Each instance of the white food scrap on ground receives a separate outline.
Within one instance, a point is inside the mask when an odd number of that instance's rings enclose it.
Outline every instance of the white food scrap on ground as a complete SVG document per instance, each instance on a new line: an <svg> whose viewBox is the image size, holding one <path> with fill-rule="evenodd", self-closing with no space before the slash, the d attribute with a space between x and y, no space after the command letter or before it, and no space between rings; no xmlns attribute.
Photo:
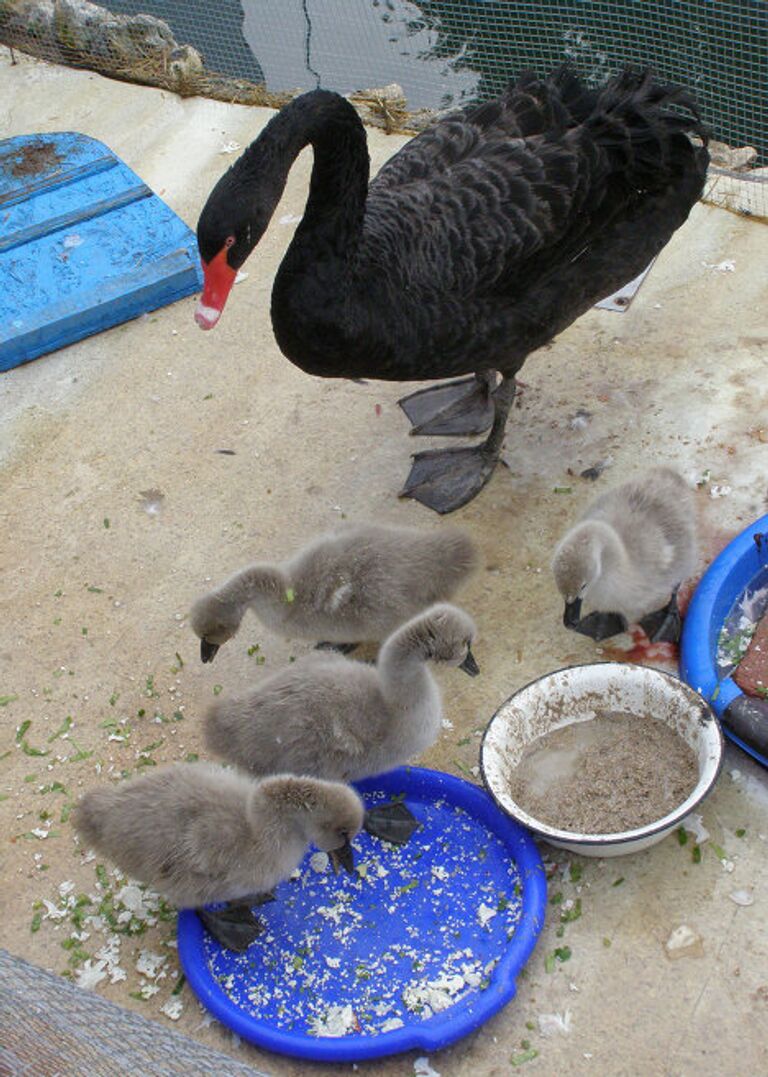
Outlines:
<svg viewBox="0 0 768 1077"><path fill-rule="evenodd" d="M669 958L673 960L685 956L703 956L703 940L689 925L683 924L672 930L665 944L665 949Z"/></svg>
<svg viewBox="0 0 768 1077"><path fill-rule="evenodd" d="M751 892L746 889L741 889L732 892L728 895L731 901L732 901L737 905L745 907L751 906L754 902L754 898Z"/></svg>
<svg viewBox="0 0 768 1077"><path fill-rule="evenodd" d="M710 838L710 833L704 825L702 815L697 813L688 816L682 821L682 825L685 831L692 834L697 844L702 845Z"/></svg>
<svg viewBox="0 0 768 1077"><path fill-rule="evenodd" d="M440 1073L432 1067L429 1059L425 1056L421 1056L414 1061L414 1071L415 1077L441 1077Z"/></svg>
<svg viewBox="0 0 768 1077"><path fill-rule="evenodd" d="M566 1009L562 1014L556 1013L540 1014L537 1019L539 1031L545 1038L557 1033L568 1034L571 1032L571 1011Z"/></svg>
<svg viewBox="0 0 768 1077"><path fill-rule="evenodd" d="M171 1020L175 1021L179 1019L183 1011L183 1002L179 996L170 996L159 1010Z"/></svg>

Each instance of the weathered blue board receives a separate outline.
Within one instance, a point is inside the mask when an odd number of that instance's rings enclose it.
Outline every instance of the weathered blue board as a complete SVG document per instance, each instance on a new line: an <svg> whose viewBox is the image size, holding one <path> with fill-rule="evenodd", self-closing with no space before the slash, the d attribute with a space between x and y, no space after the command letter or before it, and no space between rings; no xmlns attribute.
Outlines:
<svg viewBox="0 0 768 1077"><path fill-rule="evenodd" d="M14 137L0 142L0 279L2 290L2 314L0 318L0 372L200 290L202 279L195 236L181 219L102 143L76 132Z"/></svg>

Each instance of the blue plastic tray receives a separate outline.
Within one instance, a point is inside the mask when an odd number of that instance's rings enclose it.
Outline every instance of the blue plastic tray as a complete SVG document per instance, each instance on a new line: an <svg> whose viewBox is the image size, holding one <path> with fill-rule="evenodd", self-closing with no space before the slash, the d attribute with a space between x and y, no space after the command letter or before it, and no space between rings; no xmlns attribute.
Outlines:
<svg viewBox="0 0 768 1077"><path fill-rule="evenodd" d="M178 927L179 955L189 983L204 1005L237 1034L268 1050L320 1061L351 1062L414 1049L434 1052L476 1029L516 995L516 978L533 949L546 915L546 880L533 836L499 810L481 788L443 773L414 767L402 768L357 784L368 805L400 794L422 824L406 845L395 849L362 832L355 841L357 865L363 866L364 877L315 871L308 856L301 867L301 876L277 887L277 900L256 910L268 927L243 955L222 949L206 932L194 911L182 911ZM332 1038L312 1031L313 1020L326 1018L330 1007L350 1006L357 1028ZM422 1008L431 1000L438 1006L454 1001L438 1013ZM382 1032L385 1022L402 1022L402 1026ZM424 986L441 980L433 995Z"/></svg>
<svg viewBox="0 0 768 1077"><path fill-rule="evenodd" d="M79 133L62 133L22 136L0 141L0 278L3 282L4 311L0 324L0 370L6 370L75 341L198 291L203 285L194 232L102 143Z"/></svg>
<svg viewBox="0 0 768 1077"><path fill-rule="evenodd" d="M768 766L768 701L749 698L730 676L722 676L717 666L717 650L722 630L734 606L748 589L753 590L768 584L768 514L749 526L726 547L713 562L701 580L693 596L685 618L680 653L680 676L709 702L721 720L725 734L764 766Z"/></svg>

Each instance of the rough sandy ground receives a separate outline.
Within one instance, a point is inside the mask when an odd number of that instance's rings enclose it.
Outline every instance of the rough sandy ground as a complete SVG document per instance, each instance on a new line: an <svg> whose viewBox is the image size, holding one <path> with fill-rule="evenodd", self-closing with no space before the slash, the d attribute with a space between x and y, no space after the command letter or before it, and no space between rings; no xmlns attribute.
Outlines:
<svg viewBox="0 0 768 1077"><path fill-rule="evenodd" d="M193 325L191 299L5 374L0 381L2 415L0 759L3 828L1 945L56 971L79 966L103 941L92 937L62 949L73 925L33 916L41 899L58 902L61 883L93 893L95 864L85 862L62 815L81 789L138 766L141 749L159 763L200 752L199 715L214 691L236 689L306 650L271 637L252 619L210 668L201 666L186 618L189 602L206 584L256 556L279 555L343 517L441 526L426 509L396 499L414 445L396 401L403 387L375 383L365 387L310 379L280 357L267 316L271 280L303 206L310 164L306 154L292 171L282 203L215 333L204 335ZM524 366L525 389L508 427L507 461L480 497L455 517L475 534L486 563L462 598L479 623L482 677L472 681L454 673L444 678L452 726L423 762L463 774L476 765L478 737L472 735L514 689L551 668L596 655L592 642L565 633L547 562L556 537L595 491L661 459L712 481L699 490L704 556L766 508L767 409L764 227L702 205L661 256L628 314L592 312ZM430 1060L443 1077L508 1074L513 1058L526 1072L548 1074L742 1074L768 1071L764 1030L768 1009L768 801L766 773L731 749L718 787L702 811L710 835L699 864L674 838L641 854L613 862L579 861L552 852L550 894L581 901L582 917L561 925L556 903L514 1001L482 1030ZM269 113L172 95L26 61L14 67L0 66L0 129L4 134L73 129L104 139L192 225L206 193L230 159L219 150L232 139L246 145ZM176 979L169 921L120 947L127 980L97 990L159 1021ZM184 986L177 1028L278 1075L329 1072L238 1045L217 1024L204 1025L198 1004ZM141 1001L136 960L143 949L171 955L154 997ZM663 944L684 923L701 939L678 960L669 960ZM358 1067L372 1074L412 1074L413 1057L403 1056ZM378 167L403 141L371 133L372 166ZM595 486L570 475L610 455L613 464ZM542 1034L538 1015L567 1012L570 1031ZM546 957L566 943L573 956L548 973ZM742 908L728 898L736 890L749 890L754 904ZM259 642L263 668L246 651Z"/></svg>

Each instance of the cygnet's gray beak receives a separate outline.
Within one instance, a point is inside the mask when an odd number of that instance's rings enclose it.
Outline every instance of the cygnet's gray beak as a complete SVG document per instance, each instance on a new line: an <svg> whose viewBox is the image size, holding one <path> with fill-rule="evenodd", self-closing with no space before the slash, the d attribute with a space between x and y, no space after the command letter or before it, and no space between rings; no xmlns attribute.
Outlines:
<svg viewBox="0 0 768 1077"><path fill-rule="evenodd" d="M330 851L329 856L335 873L337 875L341 866L351 875L354 871L354 854L352 846L349 839L340 847Z"/></svg>
<svg viewBox="0 0 768 1077"><path fill-rule="evenodd" d="M565 604L563 619L563 623L565 627L571 629L580 622L582 603L582 598L578 598Z"/></svg>
<svg viewBox="0 0 768 1077"><path fill-rule="evenodd" d="M462 670L472 677L477 676L480 672L480 668L475 659L470 649L468 649L465 659L460 664L458 668Z"/></svg>
<svg viewBox="0 0 768 1077"><path fill-rule="evenodd" d="M205 639L201 639L201 647L200 649L201 659L203 663L207 663L212 662L219 648L219 645L211 643Z"/></svg>

